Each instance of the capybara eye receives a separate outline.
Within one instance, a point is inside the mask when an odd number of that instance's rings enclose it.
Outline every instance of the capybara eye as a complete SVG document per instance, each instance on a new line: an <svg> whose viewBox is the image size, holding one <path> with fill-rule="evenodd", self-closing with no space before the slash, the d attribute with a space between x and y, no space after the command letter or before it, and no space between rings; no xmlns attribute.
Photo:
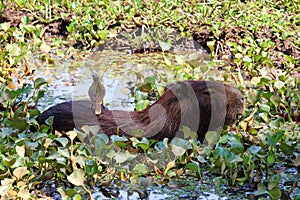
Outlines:
<svg viewBox="0 0 300 200"><path fill-rule="evenodd" d="M206 91L202 93L209 96L214 93L212 92Z"/></svg>

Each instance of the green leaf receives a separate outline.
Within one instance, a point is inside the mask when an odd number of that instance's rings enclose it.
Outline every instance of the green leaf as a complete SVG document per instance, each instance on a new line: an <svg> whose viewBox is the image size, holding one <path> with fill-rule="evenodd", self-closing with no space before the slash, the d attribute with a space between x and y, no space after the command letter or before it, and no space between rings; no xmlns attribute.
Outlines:
<svg viewBox="0 0 300 200"><path fill-rule="evenodd" d="M269 166L274 164L275 162L275 154L273 152L269 152L269 154L267 158L267 163Z"/></svg>
<svg viewBox="0 0 300 200"><path fill-rule="evenodd" d="M48 84L48 83L45 79L41 78L37 78L34 82L34 88L37 89L41 87L43 85Z"/></svg>
<svg viewBox="0 0 300 200"><path fill-rule="evenodd" d="M215 145L218 141L220 137L220 133L213 131L208 131L205 136L205 138L208 142L209 145Z"/></svg>
<svg viewBox="0 0 300 200"><path fill-rule="evenodd" d="M21 157L24 157L25 155L25 146L24 145L22 146L16 146L16 150L17 154Z"/></svg>
<svg viewBox="0 0 300 200"><path fill-rule="evenodd" d="M195 172L200 176L201 176L201 169L199 165L199 163L195 162L194 163L193 161L188 163L183 167L186 169L187 169L191 170Z"/></svg>
<svg viewBox="0 0 300 200"><path fill-rule="evenodd" d="M264 104L260 105L260 106L258 111L261 112L269 113L270 111L270 106L266 105L267 104Z"/></svg>
<svg viewBox="0 0 300 200"><path fill-rule="evenodd" d="M133 173L140 175L144 175L148 173L149 171L147 166L143 164L140 163L136 165L133 169Z"/></svg>
<svg viewBox="0 0 300 200"><path fill-rule="evenodd" d="M148 100L140 100L136 103L135 107L137 111L142 111L143 110L148 106L149 102Z"/></svg>
<svg viewBox="0 0 300 200"><path fill-rule="evenodd" d="M295 147L293 146L291 146L285 143L282 143L280 146L281 151L286 155L293 155L294 153Z"/></svg>
<svg viewBox="0 0 300 200"><path fill-rule="evenodd" d="M275 187L270 190L268 190L268 192L269 196L273 199L271 200L276 200L280 199L282 193L281 192L281 191L279 187Z"/></svg>
<svg viewBox="0 0 300 200"><path fill-rule="evenodd" d="M182 128L184 135L184 139L189 138L197 138L198 136L196 132L190 130L190 128L186 126L183 126Z"/></svg>
<svg viewBox="0 0 300 200"><path fill-rule="evenodd" d="M237 135L233 135L229 137L229 143L231 147L230 146L230 151L236 154L240 154L244 152L244 147L240 140L240 139Z"/></svg>
<svg viewBox="0 0 300 200"><path fill-rule="evenodd" d="M75 169L72 173L71 175L67 176L67 180L71 183L76 186L83 186L84 184L85 176L85 172L81 169Z"/></svg>
<svg viewBox="0 0 300 200"><path fill-rule="evenodd" d="M53 140L58 141L64 148L69 142L69 140L67 138L63 137L59 138L56 138Z"/></svg>

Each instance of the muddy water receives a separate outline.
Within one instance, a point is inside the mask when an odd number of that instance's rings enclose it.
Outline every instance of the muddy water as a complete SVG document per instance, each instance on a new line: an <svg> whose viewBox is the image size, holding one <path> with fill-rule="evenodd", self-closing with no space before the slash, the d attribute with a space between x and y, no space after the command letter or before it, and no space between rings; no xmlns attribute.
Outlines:
<svg viewBox="0 0 300 200"><path fill-rule="evenodd" d="M51 106L62 102L71 100L88 99L88 91L89 87L92 83L92 71L96 71L103 79L103 83L106 89L106 95L104 99L104 104L111 109L133 110L135 105L132 95L132 91L136 85L143 83L145 78L149 76L156 76L158 82L169 83L183 78L174 75L174 70L164 64L164 56L174 62L174 54L163 54L159 53L143 54L131 54L114 51L102 51L94 53L80 62L72 60L57 61L55 65L44 65L36 60L31 61L36 63L36 76L45 78L49 83L46 93L40 104L40 109L44 110ZM204 184L200 184L198 180L194 180L184 187L180 182L174 182L168 186L153 185L146 188L148 199L172 199L180 196L185 199L187 198L210 199L221 199L211 187L202 191ZM125 185L120 188L112 186L109 192L118 192L116 199L140 199L139 192L133 191ZM188 60L190 55L194 55L192 59L195 59L195 53L198 60L205 62L209 62L207 54L201 58L202 52L182 52L181 56ZM95 199L108 199L99 188L95 187L93 195ZM60 199L60 195L56 194L53 199Z"/></svg>
<svg viewBox="0 0 300 200"><path fill-rule="evenodd" d="M45 78L50 83L46 94L40 105L41 110L44 110L49 107L58 103L65 101L84 99L89 99L88 94L88 90L93 81L92 78L92 71L96 72L102 77L104 85L106 89L106 94L104 100L104 104L111 109L133 110L134 106L134 100L132 97L132 92L136 85L144 83L144 79L149 76L155 76L158 82L162 82L163 85L184 78L175 76L173 67L166 67L164 57L166 57L172 61L175 55L171 53L167 54L156 53L146 54L129 54L125 52L111 51L101 51L94 53L81 61L67 60L55 62L55 65L44 65L33 60L36 64L36 76ZM187 60L190 55L194 55L193 59L199 59L205 62L209 62L208 55L205 55L201 52L190 51L175 54L181 56Z"/></svg>

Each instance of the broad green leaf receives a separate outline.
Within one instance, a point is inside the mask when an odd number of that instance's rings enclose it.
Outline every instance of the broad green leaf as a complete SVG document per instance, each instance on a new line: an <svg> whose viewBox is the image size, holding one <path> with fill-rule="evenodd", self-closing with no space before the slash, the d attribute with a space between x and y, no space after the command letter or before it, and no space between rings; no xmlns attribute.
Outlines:
<svg viewBox="0 0 300 200"><path fill-rule="evenodd" d="M140 163L136 165L133 169L133 173L140 175L144 175L148 173L149 171L147 166L143 164Z"/></svg>
<svg viewBox="0 0 300 200"><path fill-rule="evenodd" d="M189 138L197 138L198 136L196 132L190 130L190 128L186 126L183 126L182 128L184 135L184 139Z"/></svg>
<svg viewBox="0 0 300 200"><path fill-rule="evenodd" d="M276 200L280 199L282 192L281 194L281 189L279 187L275 187L270 190L268 190L268 192L269 196L273 199L271 200Z"/></svg>
<svg viewBox="0 0 300 200"><path fill-rule="evenodd" d="M63 137L59 138L56 138L53 140L58 141L64 148L69 142L69 140L67 138Z"/></svg>
<svg viewBox="0 0 300 200"><path fill-rule="evenodd" d="M282 143L280 146L280 150L286 155L293 155L294 154L295 146L291 146L285 143Z"/></svg>
<svg viewBox="0 0 300 200"><path fill-rule="evenodd" d="M250 150L251 154L255 154L254 155L258 153L262 148L260 146L256 146L252 145L251 147L250 145L249 152Z"/></svg>
<svg viewBox="0 0 300 200"><path fill-rule="evenodd" d="M205 136L205 138L208 142L209 145L215 145L218 141L220 137L220 133L213 131L208 131Z"/></svg>
<svg viewBox="0 0 300 200"><path fill-rule="evenodd" d="M45 79L41 78L37 78L34 82L34 88L37 89L41 87L43 85L48 84L48 83Z"/></svg>
<svg viewBox="0 0 300 200"><path fill-rule="evenodd" d="M75 169L72 173L71 175L67 176L67 180L71 183L76 186L83 186L84 184L85 176L85 172L81 169Z"/></svg>
<svg viewBox="0 0 300 200"><path fill-rule="evenodd" d="M270 111L270 106L266 105L267 104L264 104L260 105L260 106L258 111L261 112L269 113Z"/></svg>
<svg viewBox="0 0 300 200"><path fill-rule="evenodd" d="M132 154L127 151L125 153L123 152L118 153L115 157L116 162L119 163L123 163L127 161L134 160L132 159L136 158L137 155Z"/></svg>
<svg viewBox="0 0 300 200"><path fill-rule="evenodd" d="M200 176L201 176L201 169L198 163L197 162L193 162L193 161L188 163L183 167L186 169L187 169L191 170L195 172Z"/></svg>

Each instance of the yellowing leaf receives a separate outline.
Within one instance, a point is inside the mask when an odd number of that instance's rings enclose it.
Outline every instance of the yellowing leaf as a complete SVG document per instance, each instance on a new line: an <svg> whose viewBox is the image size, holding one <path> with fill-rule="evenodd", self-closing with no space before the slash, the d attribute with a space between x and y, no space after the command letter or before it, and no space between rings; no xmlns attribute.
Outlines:
<svg viewBox="0 0 300 200"><path fill-rule="evenodd" d="M71 175L67 176L67 180L71 183L76 186L83 186L84 184L85 177L84 179L85 174L83 170L81 169L75 169Z"/></svg>
<svg viewBox="0 0 300 200"><path fill-rule="evenodd" d="M43 42L41 46L40 45L40 50L45 53L46 53L50 52L51 48L51 47L44 42Z"/></svg>
<svg viewBox="0 0 300 200"><path fill-rule="evenodd" d="M297 155L295 160L294 163L297 168L300 164L300 154L298 155Z"/></svg>
<svg viewBox="0 0 300 200"><path fill-rule="evenodd" d="M170 60L168 58L164 57L164 61L167 66L171 66L172 65Z"/></svg>
<svg viewBox="0 0 300 200"><path fill-rule="evenodd" d="M179 146L173 145L172 146L172 152L176 155L174 156L178 156L178 157L183 155L186 151L185 149Z"/></svg>
<svg viewBox="0 0 300 200"><path fill-rule="evenodd" d="M16 168L13 172L13 174L18 180L19 178L19 180L23 178L23 176L24 176L30 172L27 170L27 167L20 167Z"/></svg>
<svg viewBox="0 0 300 200"><path fill-rule="evenodd" d="M73 131L69 131L65 134L67 134L71 141L73 141L77 135L77 132Z"/></svg>
<svg viewBox="0 0 300 200"><path fill-rule="evenodd" d="M22 146L16 146L16 151L19 156L24 157L25 155L25 146L24 145Z"/></svg>
<svg viewBox="0 0 300 200"><path fill-rule="evenodd" d="M164 176L166 176L166 175L170 169L174 168L175 167L175 163L176 162L172 161L168 163L166 168L164 172Z"/></svg>

